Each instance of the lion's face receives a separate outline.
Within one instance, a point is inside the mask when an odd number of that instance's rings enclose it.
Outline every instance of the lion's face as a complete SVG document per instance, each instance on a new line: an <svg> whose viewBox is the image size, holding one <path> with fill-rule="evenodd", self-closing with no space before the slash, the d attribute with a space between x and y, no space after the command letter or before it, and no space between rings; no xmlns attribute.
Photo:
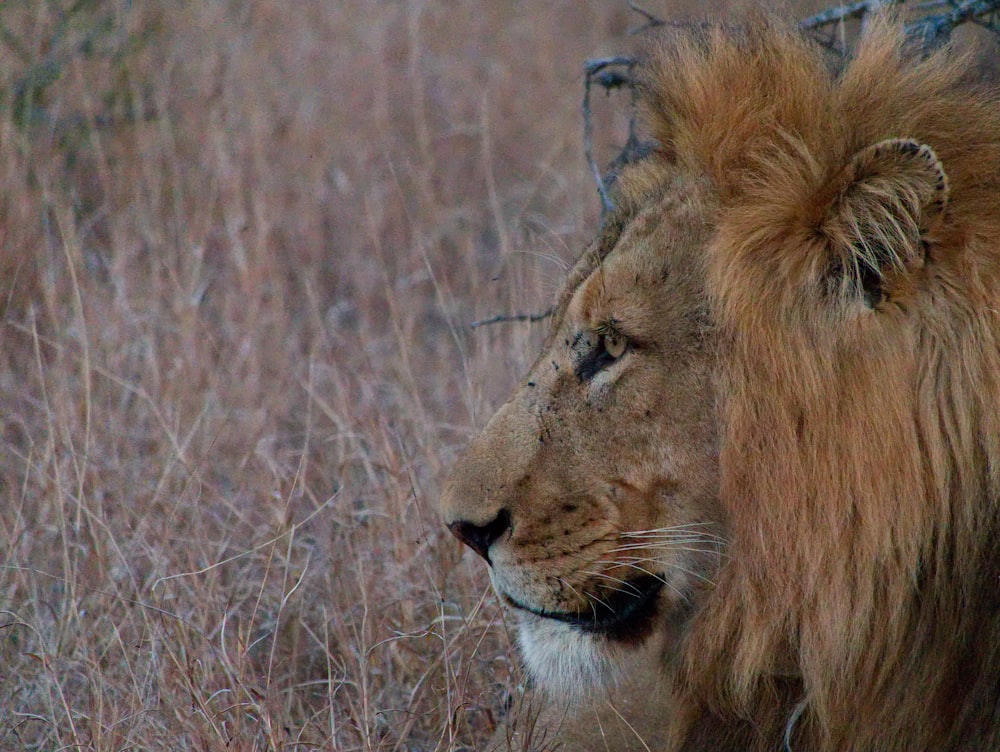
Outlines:
<svg viewBox="0 0 1000 752"><path fill-rule="evenodd" d="M705 584L713 575L719 554L718 455L712 373L713 329L708 316L697 249L705 240L704 206L696 189L675 184L662 187L614 231L585 253L563 291L544 350L511 399L494 416L454 470L444 496L445 518L453 532L487 560L495 591L519 616L521 644L532 672L549 688L572 693L607 681L633 657L656 660L677 636Z"/></svg>

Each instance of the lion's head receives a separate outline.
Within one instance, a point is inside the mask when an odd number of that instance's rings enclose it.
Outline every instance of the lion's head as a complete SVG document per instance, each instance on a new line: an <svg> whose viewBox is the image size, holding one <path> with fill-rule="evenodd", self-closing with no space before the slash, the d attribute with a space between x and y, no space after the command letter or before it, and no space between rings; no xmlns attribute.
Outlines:
<svg viewBox="0 0 1000 752"><path fill-rule="evenodd" d="M719 522L716 431L713 404L711 328L701 270L689 261L709 238L701 189L667 180L646 203L617 217L572 272L544 350L512 399L499 410L456 468L447 491L446 512L451 529L492 564L490 574L498 595L520 613L520 638L529 666L546 684L569 691L586 689L667 625L685 622L693 599L715 566Z"/></svg>
<svg viewBox="0 0 1000 752"><path fill-rule="evenodd" d="M520 617L520 637L529 667L542 682L570 690L609 679L652 657L674 678L675 712L665 720L679 749L850 749L907 750L1000 747L1000 327L1000 102L995 91L972 79L971 60L946 50L924 58L907 48L897 25L876 21L849 66L833 74L821 52L779 22L757 19L739 31L716 28L664 42L650 52L640 75L643 102L658 149L617 176L617 213L574 268L558 302L547 341L529 374L468 450L445 490L445 518L452 530L489 562L495 589Z"/></svg>

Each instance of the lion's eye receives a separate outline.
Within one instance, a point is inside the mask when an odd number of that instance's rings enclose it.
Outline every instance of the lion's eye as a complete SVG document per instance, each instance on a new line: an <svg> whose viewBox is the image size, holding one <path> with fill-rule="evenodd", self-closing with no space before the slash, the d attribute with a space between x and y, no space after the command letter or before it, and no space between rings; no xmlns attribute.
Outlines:
<svg viewBox="0 0 1000 752"><path fill-rule="evenodd" d="M604 336L604 348L608 355L613 359L618 359L624 354L627 343L624 337L617 333L609 333Z"/></svg>
<svg viewBox="0 0 1000 752"><path fill-rule="evenodd" d="M628 341L624 336L616 332L607 332L598 336L594 348L586 353L575 369L576 374L580 381L588 380L623 356L627 349Z"/></svg>

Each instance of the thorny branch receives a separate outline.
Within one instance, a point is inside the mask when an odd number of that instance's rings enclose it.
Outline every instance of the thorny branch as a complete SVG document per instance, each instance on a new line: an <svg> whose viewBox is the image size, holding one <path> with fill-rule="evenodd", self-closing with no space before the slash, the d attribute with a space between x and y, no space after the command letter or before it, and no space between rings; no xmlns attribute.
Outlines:
<svg viewBox="0 0 1000 752"><path fill-rule="evenodd" d="M856 20L863 26L866 19L880 8L893 5L902 6L911 19L906 27L908 34L929 49L939 46L947 41L955 28L967 22L976 23L1000 35L1000 3L996 0L927 0L909 3L904 0L862 0L826 10L802 21L800 27L822 44L838 54L843 55L850 49L845 40L847 23Z"/></svg>

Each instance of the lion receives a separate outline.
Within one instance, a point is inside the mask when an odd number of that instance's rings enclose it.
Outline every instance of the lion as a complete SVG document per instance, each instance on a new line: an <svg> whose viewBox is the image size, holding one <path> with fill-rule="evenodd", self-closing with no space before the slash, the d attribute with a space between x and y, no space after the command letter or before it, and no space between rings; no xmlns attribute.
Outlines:
<svg viewBox="0 0 1000 752"><path fill-rule="evenodd" d="M519 641L530 674L552 696L585 708L614 697L636 676L656 675L655 750L1000 750L1000 93L977 75L971 54L946 48L924 55L889 16L873 20L850 61L834 71L822 50L781 20L759 15L740 26L709 26L652 44L638 70L639 98L655 148L616 176L616 211L573 269L557 301L546 342L528 374L460 459L443 491L444 518L452 532L487 562L494 590L517 618Z"/></svg>

